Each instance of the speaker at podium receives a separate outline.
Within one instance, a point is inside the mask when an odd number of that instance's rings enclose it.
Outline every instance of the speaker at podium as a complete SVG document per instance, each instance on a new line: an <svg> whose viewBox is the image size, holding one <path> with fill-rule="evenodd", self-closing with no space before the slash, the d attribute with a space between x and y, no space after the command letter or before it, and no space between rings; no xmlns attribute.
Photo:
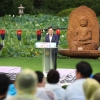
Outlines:
<svg viewBox="0 0 100 100"><path fill-rule="evenodd" d="M36 42L35 46L37 47L35 48L41 48L43 51L42 58L42 62L43 66L42 64L43 69L43 73L46 74L47 74L49 70L54 68L54 64L53 60L54 54L53 56L54 50L54 48L58 48L56 46L56 42Z"/></svg>

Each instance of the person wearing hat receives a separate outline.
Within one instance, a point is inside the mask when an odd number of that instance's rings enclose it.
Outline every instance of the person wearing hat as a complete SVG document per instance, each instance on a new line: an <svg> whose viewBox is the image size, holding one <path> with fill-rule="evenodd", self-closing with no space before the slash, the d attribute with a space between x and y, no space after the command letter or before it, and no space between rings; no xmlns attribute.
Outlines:
<svg viewBox="0 0 100 100"><path fill-rule="evenodd" d="M17 94L10 99L8 100L41 100L35 97L35 93L37 88L36 89L37 85L37 76L35 72L29 69L25 69L20 73L19 73L16 79L15 84L17 92Z"/></svg>
<svg viewBox="0 0 100 100"><path fill-rule="evenodd" d="M83 89L85 94L86 100L90 100L90 99L93 94L100 86L99 82L92 78L87 78L83 84Z"/></svg>

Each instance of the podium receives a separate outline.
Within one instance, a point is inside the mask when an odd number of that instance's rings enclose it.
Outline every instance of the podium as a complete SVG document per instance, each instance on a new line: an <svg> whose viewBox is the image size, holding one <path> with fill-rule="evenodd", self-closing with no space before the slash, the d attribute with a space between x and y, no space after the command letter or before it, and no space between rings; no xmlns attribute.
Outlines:
<svg viewBox="0 0 100 100"><path fill-rule="evenodd" d="M54 68L53 59L54 55L52 54L56 51L53 49L57 48L56 45L56 43L54 42L36 42L35 46L37 47L35 48L41 48L43 51L42 58L42 62L43 66L42 64L43 68L43 73L46 74L47 74L49 70Z"/></svg>

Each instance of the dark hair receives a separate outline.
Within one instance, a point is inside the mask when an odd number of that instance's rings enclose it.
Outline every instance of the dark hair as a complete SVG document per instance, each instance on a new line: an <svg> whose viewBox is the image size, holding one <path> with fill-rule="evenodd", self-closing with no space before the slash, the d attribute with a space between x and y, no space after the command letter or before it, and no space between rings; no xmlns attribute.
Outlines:
<svg viewBox="0 0 100 100"><path fill-rule="evenodd" d="M52 28L54 31L54 29L51 25L49 28L48 26L48 30Z"/></svg>
<svg viewBox="0 0 100 100"><path fill-rule="evenodd" d="M5 95L7 92L8 88L10 84L10 79L6 74L2 73L0 73L0 95Z"/></svg>
<svg viewBox="0 0 100 100"><path fill-rule="evenodd" d="M90 77L91 73L92 75L92 70L91 66L88 62L83 61L79 62L76 66L76 71L81 73L82 77L85 78Z"/></svg>
<svg viewBox="0 0 100 100"><path fill-rule="evenodd" d="M54 84L59 82L59 78L60 78L59 72L54 69L52 69L48 72L47 77L47 82L51 84Z"/></svg>
<svg viewBox="0 0 100 100"><path fill-rule="evenodd" d="M93 75L94 76L92 77L100 83L100 73L97 73Z"/></svg>
<svg viewBox="0 0 100 100"><path fill-rule="evenodd" d="M40 71L35 71L37 75L38 79L38 83L41 83L44 77L44 74Z"/></svg>

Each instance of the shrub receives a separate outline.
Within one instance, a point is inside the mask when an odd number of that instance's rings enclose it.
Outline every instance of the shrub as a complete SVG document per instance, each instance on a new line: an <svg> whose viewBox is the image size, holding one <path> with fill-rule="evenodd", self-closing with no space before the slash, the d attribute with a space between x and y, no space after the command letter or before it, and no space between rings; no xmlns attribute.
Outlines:
<svg viewBox="0 0 100 100"><path fill-rule="evenodd" d="M43 30L42 34L41 35L41 41L39 42L43 42L45 38L45 36L47 32L48 31L46 31L49 26L53 26L55 28L62 28L66 27L67 29L68 19L67 17L61 17L49 15L40 14L38 15L33 15L25 14L20 17L21 16L16 16L16 17L9 15L3 16L5 17L0 17L0 25L1 29L5 29L6 33L5 36L4 45L1 51L0 52L0 56L2 57L6 56L6 57L10 56L11 57L33 57L39 55L43 54L42 53L42 50L40 49L35 48L35 44L37 41L36 30L41 29L39 30ZM65 43L67 45L65 37L66 32L62 30L61 33L61 40L60 38L59 44L61 48L65 47ZM17 32L15 31L19 30L20 28L22 31L22 36L21 41L18 41L17 34L16 34ZM0 43L4 43L3 42L0 36ZM65 36L62 36L63 35Z"/></svg>
<svg viewBox="0 0 100 100"><path fill-rule="evenodd" d="M100 14L100 7L98 3L94 5L91 7L93 9L97 16L99 16Z"/></svg>
<svg viewBox="0 0 100 100"><path fill-rule="evenodd" d="M69 16L70 14L75 8L70 8L68 9L67 9L60 11L57 15L62 17L63 16Z"/></svg>

